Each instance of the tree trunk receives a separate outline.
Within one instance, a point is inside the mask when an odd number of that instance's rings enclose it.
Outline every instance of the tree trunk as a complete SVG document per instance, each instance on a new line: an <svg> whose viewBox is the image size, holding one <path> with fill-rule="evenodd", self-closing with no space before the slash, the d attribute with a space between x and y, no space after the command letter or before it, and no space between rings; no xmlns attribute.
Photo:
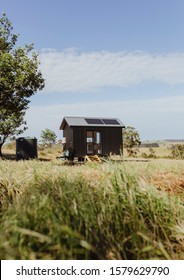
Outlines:
<svg viewBox="0 0 184 280"><path fill-rule="evenodd" d="M3 157L2 152L2 147L6 140L6 137L4 136L2 137L0 137L0 158L2 158Z"/></svg>
<svg viewBox="0 0 184 280"><path fill-rule="evenodd" d="M0 146L0 158L4 157L3 156L2 153L2 149L3 143L1 141Z"/></svg>

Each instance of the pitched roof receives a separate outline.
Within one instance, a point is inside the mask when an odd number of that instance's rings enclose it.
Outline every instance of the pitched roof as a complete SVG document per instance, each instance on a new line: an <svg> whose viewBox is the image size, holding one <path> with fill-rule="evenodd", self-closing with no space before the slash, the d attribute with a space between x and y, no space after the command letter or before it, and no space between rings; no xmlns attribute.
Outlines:
<svg viewBox="0 0 184 280"><path fill-rule="evenodd" d="M104 118L84 117L79 117L65 116L60 126L60 129L63 130L66 123L70 126L77 126L94 127L125 127L125 125L117 118Z"/></svg>

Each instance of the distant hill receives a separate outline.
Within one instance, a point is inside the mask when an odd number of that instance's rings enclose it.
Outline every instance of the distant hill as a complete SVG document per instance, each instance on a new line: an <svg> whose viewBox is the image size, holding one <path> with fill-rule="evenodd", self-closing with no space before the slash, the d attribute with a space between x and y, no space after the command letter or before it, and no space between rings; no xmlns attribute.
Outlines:
<svg viewBox="0 0 184 280"><path fill-rule="evenodd" d="M149 144L156 143L160 144L169 143L183 143L184 141L184 139L164 139L162 140L149 140L141 141L142 144Z"/></svg>
<svg viewBox="0 0 184 280"><path fill-rule="evenodd" d="M179 143L184 142L184 139L166 139L163 141L170 142L177 142L175 143L181 142Z"/></svg>

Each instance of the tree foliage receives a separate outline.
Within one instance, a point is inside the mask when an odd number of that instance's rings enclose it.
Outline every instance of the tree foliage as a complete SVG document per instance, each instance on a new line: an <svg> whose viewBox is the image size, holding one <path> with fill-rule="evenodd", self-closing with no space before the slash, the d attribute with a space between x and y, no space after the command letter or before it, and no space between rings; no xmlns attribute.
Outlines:
<svg viewBox="0 0 184 280"><path fill-rule="evenodd" d="M44 87L44 80L41 72L39 68L38 54L33 49L33 45L26 45L23 47L16 47L18 35L12 33L13 29L12 24L4 13L0 18L0 156L1 154L1 148L8 137L22 133L23 131L27 129L24 119L26 110L30 101L29 98Z"/></svg>
<svg viewBox="0 0 184 280"><path fill-rule="evenodd" d="M44 145L45 147L45 145L51 147L55 142L57 137L54 131L51 130L47 128L46 129L41 131L41 136L42 142Z"/></svg>
<svg viewBox="0 0 184 280"><path fill-rule="evenodd" d="M123 133L123 145L127 150L128 155L131 156L136 156L138 151L138 147L139 147L141 143L139 134L137 130L133 127L132 126L128 126L124 128Z"/></svg>

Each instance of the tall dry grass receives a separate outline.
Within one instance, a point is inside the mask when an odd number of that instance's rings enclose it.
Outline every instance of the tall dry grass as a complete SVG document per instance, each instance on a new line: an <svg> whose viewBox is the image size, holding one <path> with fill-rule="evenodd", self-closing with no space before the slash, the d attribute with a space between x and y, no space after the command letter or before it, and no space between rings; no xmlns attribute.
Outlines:
<svg viewBox="0 0 184 280"><path fill-rule="evenodd" d="M35 160L31 161L0 161L0 259L184 259L184 198L180 192L172 193L160 185L155 185L154 174L161 174L172 173L176 178L180 178L184 173L184 164L180 162L167 161L135 162L94 164L89 164L78 166L66 166L60 161L42 162Z"/></svg>

